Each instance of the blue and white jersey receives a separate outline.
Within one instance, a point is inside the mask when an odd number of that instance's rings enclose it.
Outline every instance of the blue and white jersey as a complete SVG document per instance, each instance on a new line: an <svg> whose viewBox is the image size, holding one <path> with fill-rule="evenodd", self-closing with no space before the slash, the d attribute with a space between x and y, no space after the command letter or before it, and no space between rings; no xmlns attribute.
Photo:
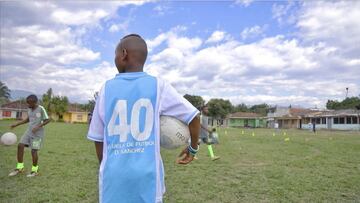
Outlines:
<svg viewBox="0 0 360 203"><path fill-rule="evenodd" d="M160 115L165 115L172 116L188 124L200 112L179 94L176 91L172 86L165 82L143 72L136 72L134 73L123 73L119 74L114 78L106 82L100 91L96 103L87 138L93 141L103 142L103 157L99 171L99 198L100 202L147 203L153 203L162 202L163 193L165 192L163 163L160 154L160 129L159 125Z"/></svg>

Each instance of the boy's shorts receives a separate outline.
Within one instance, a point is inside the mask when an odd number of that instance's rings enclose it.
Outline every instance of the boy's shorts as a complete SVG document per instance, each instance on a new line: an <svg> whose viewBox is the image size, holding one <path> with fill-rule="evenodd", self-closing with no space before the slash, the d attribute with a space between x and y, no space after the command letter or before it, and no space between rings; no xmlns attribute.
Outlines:
<svg viewBox="0 0 360 203"><path fill-rule="evenodd" d="M24 144L27 147L32 148L30 149L40 150L42 146L43 142L43 138L39 136L32 136L32 133L29 133L27 132L21 137L20 142L20 143Z"/></svg>

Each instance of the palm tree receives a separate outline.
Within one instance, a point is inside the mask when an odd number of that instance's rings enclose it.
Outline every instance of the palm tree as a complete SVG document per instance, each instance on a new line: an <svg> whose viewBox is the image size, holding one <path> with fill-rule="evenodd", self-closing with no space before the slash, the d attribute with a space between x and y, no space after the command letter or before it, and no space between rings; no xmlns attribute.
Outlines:
<svg viewBox="0 0 360 203"><path fill-rule="evenodd" d="M10 99L11 98L10 94L11 90L3 83L0 81L0 98Z"/></svg>

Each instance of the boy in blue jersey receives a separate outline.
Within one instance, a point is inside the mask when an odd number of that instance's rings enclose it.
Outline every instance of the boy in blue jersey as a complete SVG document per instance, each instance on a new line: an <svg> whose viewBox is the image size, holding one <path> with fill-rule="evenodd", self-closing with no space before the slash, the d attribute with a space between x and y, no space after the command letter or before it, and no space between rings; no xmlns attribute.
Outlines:
<svg viewBox="0 0 360 203"><path fill-rule="evenodd" d="M160 153L160 143L159 130L160 115L172 116L188 124L191 135L191 144L180 153L179 164L189 164L198 150L197 142L200 130L199 111L180 95L176 91L171 85L142 71L147 55L147 46L145 42L139 35L131 34L122 38L115 51L115 63L119 72L114 79L106 81L99 93L94 110L88 133L88 139L94 141L97 155L100 163L99 176L99 202L157 203L162 202L162 198L165 191L163 165Z"/></svg>

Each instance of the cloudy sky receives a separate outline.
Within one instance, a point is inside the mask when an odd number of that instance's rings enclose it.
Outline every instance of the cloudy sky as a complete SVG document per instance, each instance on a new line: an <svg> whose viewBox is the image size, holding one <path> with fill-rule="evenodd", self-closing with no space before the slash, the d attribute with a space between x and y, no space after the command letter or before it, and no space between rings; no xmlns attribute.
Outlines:
<svg viewBox="0 0 360 203"><path fill-rule="evenodd" d="M82 1L75 4L69 1L27 2L0 2L0 31L0 79L11 89L27 90L41 95L51 86L56 94L68 96L72 102L86 102L101 85L117 73L113 63L114 48L121 37L130 33L139 33L147 42L150 53L144 70L168 81L182 94L191 94L200 95L207 100L211 98L225 98L236 104L240 103L253 104L264 103L283 105L300 105L306 107L323 107L328 99L343 99L346 93L345 88L349 87L349 96L359 96L360 89L360 1L311 1L307 2L263 1L241 0L243 1L198 1L152 2L131 1L91 2Z"/></svg>

